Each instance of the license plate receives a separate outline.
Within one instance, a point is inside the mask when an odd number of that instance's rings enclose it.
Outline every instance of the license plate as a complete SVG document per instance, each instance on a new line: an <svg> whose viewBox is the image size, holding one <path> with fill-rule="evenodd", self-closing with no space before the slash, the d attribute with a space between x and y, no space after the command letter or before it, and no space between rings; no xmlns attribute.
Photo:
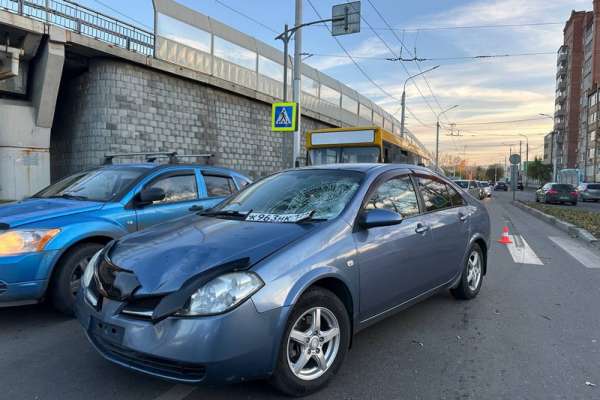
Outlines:
<svg viewBox="0 0 600 400"><path fill-rule="evenodd" d="M91 334L96 336L102 339L116 344L120 344L122 343L125 330L124 328L116 325L107 323L96 318L92 317L90 323L89 330Z"/></svg>

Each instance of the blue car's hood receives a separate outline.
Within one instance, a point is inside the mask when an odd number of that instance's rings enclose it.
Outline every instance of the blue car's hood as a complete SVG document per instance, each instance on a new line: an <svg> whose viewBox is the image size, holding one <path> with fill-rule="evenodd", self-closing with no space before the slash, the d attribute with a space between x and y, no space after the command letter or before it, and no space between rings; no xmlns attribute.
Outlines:
<svg viewBox="0 0 600 400"><path fill-rule="evenodd" d="M54 198L50 199L35 198L31 198L22 201L0 205L0 224L7 224L12 228L20 226L43 221L54 218L66 216L99 209L103 206L103 203L88 201L84 201Z"/></svg>
<svg viewBox="0 0 600 400"><path fill-rule="evenodd" d="M271 223L252 222L193 216L169 223L160 225L141 232L124 237L112 248L110 256L112 263L120 268L134 272L141 286L135 295L163 294L178 290L188 279L200 273L228 262L248 257L248 264L252 265L269 255L301 237L314 229L315 224Z"/></svg>

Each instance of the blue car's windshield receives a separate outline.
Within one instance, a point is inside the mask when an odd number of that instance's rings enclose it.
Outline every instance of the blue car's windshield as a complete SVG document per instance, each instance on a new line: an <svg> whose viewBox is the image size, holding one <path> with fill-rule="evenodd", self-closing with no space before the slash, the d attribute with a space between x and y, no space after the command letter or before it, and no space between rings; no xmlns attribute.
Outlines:
<svg viewBox="0 0 600 400"><path fill-rule="evenodd" d="M78 200L84 200L106 202L121 194L132 182L140 177L144 171L142 168L121 168L117 169L107 168L101 168L73 175L49 186L32 197L39 198L64 198Z"/></svg>
<svg viewBox="0 0 600 400"><path fill-rule="evenodd" d="M310 214L311 219L333 219L341 213L358 188L363 177L363 173L354 171L334 170L314 170L309 169L283 172L266 178L257 182L225 202L217 210L223 212L227 211L245 213L277 215L293 215Z"/></svg>

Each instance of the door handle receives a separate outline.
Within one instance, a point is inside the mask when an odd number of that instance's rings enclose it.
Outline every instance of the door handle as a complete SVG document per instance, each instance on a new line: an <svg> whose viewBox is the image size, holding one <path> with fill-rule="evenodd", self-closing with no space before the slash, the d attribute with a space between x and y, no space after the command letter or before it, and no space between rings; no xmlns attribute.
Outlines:
<svg viewBox="0 0 600 400"><path fill-rule="evenodd" d="M430 227L419 223L415 229L415 232L421 234L422 234L430 230Z"/></svg>
<svg viewBox="0 0 600 400"><path fill-rule="evenodd" d="M458 216L459 220L462 222L466 221L468 219L469 215L467 214L459 213Z"/></svg>
<svg viewBox="0 0 600 400"><path fill-rule="evenodd" d="M202 211L204 210L204 207L200 205L194 205L189 208L189 211L193 212Z"/></svg>

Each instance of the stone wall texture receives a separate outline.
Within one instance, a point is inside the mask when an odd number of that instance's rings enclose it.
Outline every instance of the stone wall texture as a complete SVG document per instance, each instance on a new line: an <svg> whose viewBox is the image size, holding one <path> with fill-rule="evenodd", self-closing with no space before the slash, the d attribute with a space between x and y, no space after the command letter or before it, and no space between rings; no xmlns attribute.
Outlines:
<svg viewBox="0 0 600 400"><path fill-rule="evenodd" d="M109 59L90 59L87 70L78 74L65 75L62 82L51 137L51 174L53 182L64 176L102 163L105 154L139 152L176 151L180 154L213 153L211 164L232 168L256 178L291 166L292 140L291 133L272 132L270 127L271 105L198 82L185 79L133 64ZM302 131L330 126L310 118L302 117ZM301 142L304 147L305 139L304 133ZM303 146L301 154L306 154Z"/></svg>

